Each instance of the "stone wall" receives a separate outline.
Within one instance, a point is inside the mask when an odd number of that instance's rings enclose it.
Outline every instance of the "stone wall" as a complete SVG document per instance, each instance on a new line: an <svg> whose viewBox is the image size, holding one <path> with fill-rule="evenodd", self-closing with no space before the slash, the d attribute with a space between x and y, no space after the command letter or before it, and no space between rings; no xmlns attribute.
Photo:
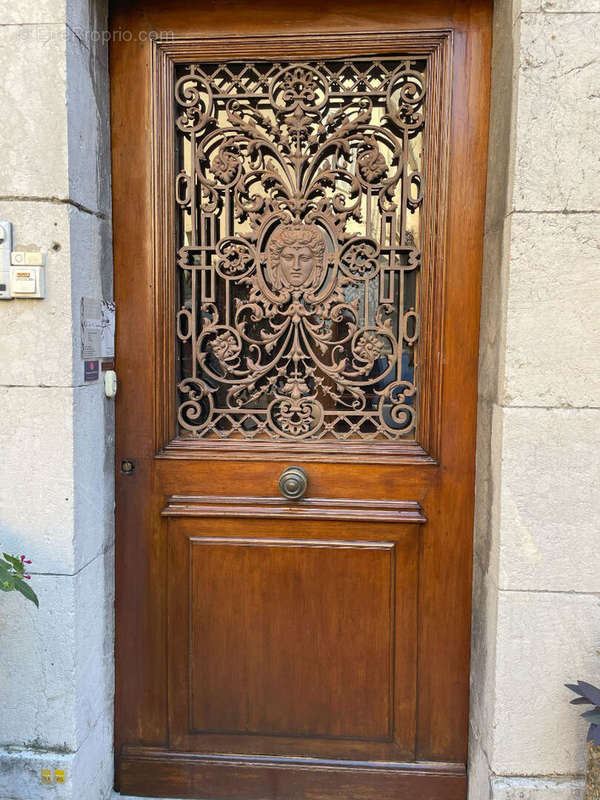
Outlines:
<svg viewBox="0 0 600 800"><path fill-rule="evenodd" d="M47 297L42 301L16 300L0 303L0 450L3 464L0 485L0 546L7 551L32 558L32 584L41 599L39 611L17 594L3 594L0 605L0 798L35 800L39 797L101 799L110 796L112 780L113 614L113 401L105 399L102 382L84 384L81 356L79 308L81 296L112 297L107 51L89 32L107 27L105 8L63 0L1 0L0 11L0 219L13 221L15 245L38 248L47 254ZM65 784L41 785L41 769L65 769Z"/></svg>
<svg viewBox="0 0 600 800"><path fill-rule="evenodd" d="M599 259L600 233L600 165L597 142L600 119L600 3L596 0L523 0L522 4L503 0L495 8L492 112L483 295L474 580L470 791L472 800L570 800L581 797L586 727L569 701L573 696L562 684L580 679L598 682L600 674L600 580L597 538L600 503L600 368Z"/></svg>

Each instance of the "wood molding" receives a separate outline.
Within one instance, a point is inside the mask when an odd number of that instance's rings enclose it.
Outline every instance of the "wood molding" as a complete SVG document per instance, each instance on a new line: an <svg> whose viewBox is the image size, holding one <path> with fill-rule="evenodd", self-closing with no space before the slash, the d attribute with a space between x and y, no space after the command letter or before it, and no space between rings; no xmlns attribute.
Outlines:
<svg viewBox="0 0 600 800"><path fill-rule="evenodd" d="M436 30L428 29L416 30L334 32L304 33L287 33L246 35L242 34L201 36L193 35L154 40L154 46L175 63L185 63L191 60L220 60L235 53L236 61L254 58L258 60L292 58L312 58L360 55L374 55L398 51L399 44L402 51L412 56L431 54L453 35L452 29L441 28Z"/></svg>
<svg viewBox="0 0 600 800"><path fill-rule="evenodd" d="M325 461L334 462L426 464L435 466L439 463L418 442L407 442L395 444L388 441L374 442L344 442L342 447L339 442L309 442L305 441L293 442L281 442L273 440L255 441L229 440L219 441L202 439L174 438L156 456L161 459L279 461L288 461L301 460L311 462Z"/></svg>
<svg viewBox="0 0 600 800"><path fill-rule="evenodd" d="M452 29L414 31L378 32L236 36L184 37L168 40L154 40L152 54L153 148L153 222L155 293L155 452L161 457L173 459L277 460L301 457L311 461L342 462L358 460L371 463L435 464L439 461L441 431L442 339L446 261L446 228L449 161L448 147L451 104L450 86L453 38ZM427 58L429 95L425 144L422 265L421 274L423 303L418 366L418 407L416 441L319 441L305 442L216 441L178 437L175 424L175 325L174 282L176 257L173 235L175 221L174 182L174 107L173 84L175 65L201 59L207 61L231 58L232 51L237 59L301 59L396 52Z"/></svg>
<svg viewBox="0 0 600 800"><path fill-rule="evenodd" d="M414 501L350 500L335 500L319 498L290 502L278 497L237 497L172 495L167 499L167 503L160 514L165 517L235 517L281 519L307 519L414 524L424 524L427 520L419 503Z"/></svg>

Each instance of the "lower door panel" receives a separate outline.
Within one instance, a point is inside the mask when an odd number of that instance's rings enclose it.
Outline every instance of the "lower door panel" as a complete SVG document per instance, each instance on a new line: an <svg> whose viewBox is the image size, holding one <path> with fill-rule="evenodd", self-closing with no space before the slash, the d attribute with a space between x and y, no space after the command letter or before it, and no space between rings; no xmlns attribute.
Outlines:
<svg viewBox="0 0 600 800"><path fill-rule="evenodd" d="M419 549L421 525L425 520L417 503L307 500L298 505L276 498L243 498L172 497L162 514L168 518L168 553L169 750L126 748L121 767L121 791L128 791L129 781L140 792L140 772L152 777L151 792L160 794L161 782L172 795L174 774L180 796L195 796L201 786L222 786L223 796L264 797L360 797L362 784L372 793L374 779L383 798L396 796L399 786L409 786L417 775L429 774L430 798L452 797L451 786L463 787L464 771L448 765L415 764Z"/></svg>

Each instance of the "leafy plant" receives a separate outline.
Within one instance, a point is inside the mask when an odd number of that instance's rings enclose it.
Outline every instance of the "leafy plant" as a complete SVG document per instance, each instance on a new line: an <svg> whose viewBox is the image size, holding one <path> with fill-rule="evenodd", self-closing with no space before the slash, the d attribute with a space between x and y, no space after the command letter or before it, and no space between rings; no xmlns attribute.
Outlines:
<svg viewBox="0 0 600 800"><path fill-rule="evenodd" d="M565 684L565 686L580 696L571 701L571 704L588 704L595 707L580 714L590 725L587 737L587 742L593 742L595 746L600 746L600 689L590 684L583 681L578 681L577 684Z"/></svg>
<svg viewBox="0 0 600 800"><path fill-rule="evenodd" d="M27 572L27 565L33 563L23 555L17 557L3 552L3 558L0 558L0 589L5 592L17 591L32 602L39 608L39 602L36 594L27 582L31 577Z"/></svg>

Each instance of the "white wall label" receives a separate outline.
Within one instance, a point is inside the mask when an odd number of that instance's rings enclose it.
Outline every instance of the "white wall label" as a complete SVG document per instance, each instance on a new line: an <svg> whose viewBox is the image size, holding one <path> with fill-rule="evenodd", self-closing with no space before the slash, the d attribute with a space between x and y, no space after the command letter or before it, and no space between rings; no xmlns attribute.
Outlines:
<svg viewBox="0 0 600 800"><path fill-rule="evenodd" d="M115 305L114 301L100 300L95 298L83 297L81 301L81 334L82 350L81 357L85 360L103 358L114 358L115 316Z"/></svg>

